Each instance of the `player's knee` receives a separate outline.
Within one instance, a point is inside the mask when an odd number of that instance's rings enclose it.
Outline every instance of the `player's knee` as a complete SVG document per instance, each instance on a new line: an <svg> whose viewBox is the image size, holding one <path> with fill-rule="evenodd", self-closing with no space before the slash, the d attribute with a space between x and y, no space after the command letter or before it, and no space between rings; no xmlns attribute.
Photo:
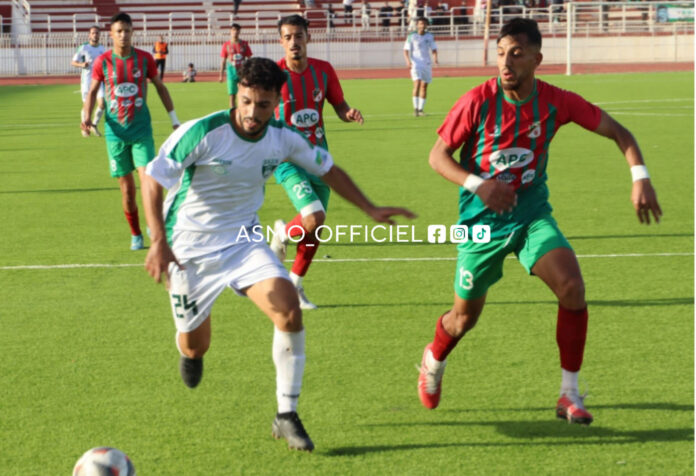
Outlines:
<svg viewBox="0 0 696 476"><path fill-rule="evenodd" d="M318 227L324 224L326 216L324 211L317 211L306 216L302 217L302 224L305 230L309 233L314 233Z"/></svg>
<svg viewBox="0 0 696 476"><path fill-rule="evenodd" d="M577 310L584 308L586 306L585 297L585 288L583 279L580 277L571 277L564 280L559 286L557 290L557 296L561 305L566 309Z"/></svg>
<svg viewBox="0 0 696 476"><path fill-rule="evenodd" d="M276 326L280 331L287 332L297 332L301 331L303 327L302 320L302 312L299 306L299 301L294 306L290 307L287 311L281 312L274 321Z"/></svg>

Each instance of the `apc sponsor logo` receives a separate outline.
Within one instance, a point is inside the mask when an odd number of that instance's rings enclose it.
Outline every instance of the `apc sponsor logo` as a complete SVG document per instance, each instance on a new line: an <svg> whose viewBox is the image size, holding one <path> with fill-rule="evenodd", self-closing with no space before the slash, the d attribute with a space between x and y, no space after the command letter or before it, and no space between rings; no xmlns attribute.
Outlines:
<svg viewBox="0 0 696 476"><path fill-rule="evenodd" d="M490 155L489 160L496 170L501 171L511 168L521 168L532 162L534 155L532 151L526 148L514 147L496 151Z"/></svg>
<svg viewBox="0 0 696 476"><path fill-rule="evenodd" d="M118 85L115 89L114 94L118 97L125 98L135 96L138 92L138 87L135 83L125 82L127 83L122 83Z"/></svg>
<svg viewBox="0 0 696 476"><path fill-rule="evenodd" d="M528 183L534 180L536 173L535 169L531 169L526 171L522 174L521 181L521 183L524 184Z"/></svg>
<svg viewBox="0 0 696 476"><path fill-rule="evenodd" d="M295 127L305 128L313 126L319 122L319 114L316 110L309 108L305 108L294 113L291 117L291 122Z"/></svg>

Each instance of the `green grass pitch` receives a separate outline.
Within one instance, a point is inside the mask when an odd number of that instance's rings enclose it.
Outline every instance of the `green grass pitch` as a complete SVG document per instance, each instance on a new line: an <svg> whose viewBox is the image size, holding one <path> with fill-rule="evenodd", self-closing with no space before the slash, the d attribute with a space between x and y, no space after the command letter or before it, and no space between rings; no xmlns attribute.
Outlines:
<svg viewBox="0 0 696 476"><path fill-rule="evenodd" d="M108 174L104 139L80 137L78 85L0 87L0 188L2 225L0 263L0 475L66 475L82 452L97 445L117 446L131 456L139 475L342 474L694 474L693 178L694 174L693 73L659 73L543 77L549 82L577 92L605 108L632 131L641 145L665 215L661 225L640 226L631 207L629 168L613 143L571 124L561 129L552 146L548 172L554 216L576 250L586 280L590 322L582 377L590 390L587 405L596 419L591 427L569 426L553 416L560 376L555 338L556 303L551 293L538 279L527 276L514 258L506 261L503 279L490 290L488 303L476 329L464 339L450 357L440 407L432 412L421 407L416 392L417 370L423 347L432 337L436 318L451 305L455 250L453 245L390 243L324 243L306 281L307 294L322 308L306 314L307 364L299 411L318 449L311 455L292 452L269 436L275 405L270 322L246 300L225 292L213 309L213 339L202 384L192 392L180 380L168 296L141 268L145 252L131 252L117 184ZM457 189L429 169L426 158L445 115L457 97L486 78L442 78L431 84L425 118L412 117L409 80L344 80L346 99L365 114L365 125L343 124L327 109L327 132L333 155L376 203L408 206L420 215L412 223L423 240L427 224L451 224L456 220ZM184 121L226 107L225 84L215 83L169 84L179 117ZM294 215L289 200L271 179L260 215L264 224ZM368 218L334 194L327 224L369 224ZM149 100L158 147L170 131L167 115L152 87ZM57 267L77 264L101 264L97 267Z"/></svg>

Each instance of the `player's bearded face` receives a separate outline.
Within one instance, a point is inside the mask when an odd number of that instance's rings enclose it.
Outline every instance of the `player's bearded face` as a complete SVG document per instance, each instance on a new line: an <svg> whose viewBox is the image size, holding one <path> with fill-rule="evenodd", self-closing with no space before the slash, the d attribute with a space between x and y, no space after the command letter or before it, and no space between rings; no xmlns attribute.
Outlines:
<svg viewBox="0 0 696 476"><path fill-rule="evenodd" d="M123 22L117 22L111 25L110 35L114 44L120 48L127 47L131 46L131 39L133 31L132 26L127 24Z"/></svg>
<svg viewBox="0 0 696 476"><path fill-rule="evenodd" d="M542 57L538 46L529 44L525 35L518 35L516 36L506 36L500 39L497 46L497 63L501 84L504 90L517 90L521 87L529 86L529 84L534 78L534 73L536 69L541 62Z"/></svg>
<svg viewBox="0 0 696 476"><path fill-rule="evenodd" d="M262 135L274 113L280 99L280 94L275 91L269 91L257 86L248 87L239 83L238 105L235 111L234 120L234 124L238 132L249 138L256 138Z"/></svg>
<svg viewBox="0 0 696 476"><path fill-rule="evenodd" d="M281 38L281 42L286 54L286 59L300 60L306 57L306 45L309 38L307 32L301 26L291 25L283 25L280 32Z"/></svg>
<svg viewBox="0 0 696 476"><path fill-rule="evenodd" d="M90 44L94 46L98 44L100 31L96 28L92 28L89 32L89 40Z"/></svg>

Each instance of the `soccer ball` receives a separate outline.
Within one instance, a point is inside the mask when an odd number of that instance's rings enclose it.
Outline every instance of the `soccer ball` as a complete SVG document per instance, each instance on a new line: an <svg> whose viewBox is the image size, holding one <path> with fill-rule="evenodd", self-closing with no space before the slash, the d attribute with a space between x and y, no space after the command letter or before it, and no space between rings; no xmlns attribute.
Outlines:
<svg viewBox="0 0 696 476"><path fill-rule="evenodd" d="M135 468L129 458L121 451L115 448L107 447L97 447L89 450L80 457L73 470L73 476L110 476L114 475L123 476L136 476Z"/></svg>

